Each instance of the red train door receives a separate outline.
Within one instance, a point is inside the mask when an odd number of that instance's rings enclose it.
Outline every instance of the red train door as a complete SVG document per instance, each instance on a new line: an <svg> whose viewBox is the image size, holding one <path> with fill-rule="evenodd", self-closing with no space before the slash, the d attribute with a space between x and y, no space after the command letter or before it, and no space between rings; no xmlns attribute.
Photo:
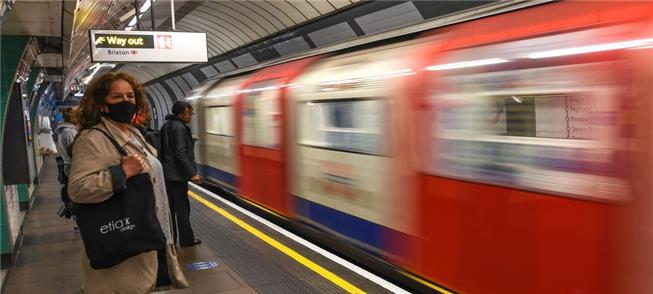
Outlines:
<svg viewBox="0 0 653 294"><path fill-rule="evenodd" d="M287 196L287 133L288 125L286 99L286 89L294 78L306 68L315 58L309 58L266 68L252 75L245 85L236 99L238 153L241 175L238 185L240 195L278 213L288 216L291 209Z"/></svg>

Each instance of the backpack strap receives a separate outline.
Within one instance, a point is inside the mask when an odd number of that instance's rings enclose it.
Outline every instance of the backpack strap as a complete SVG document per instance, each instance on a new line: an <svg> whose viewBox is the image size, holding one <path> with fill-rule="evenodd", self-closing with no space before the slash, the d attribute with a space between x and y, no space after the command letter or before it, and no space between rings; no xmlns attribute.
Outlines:
<svg viewBox="0 0 653 294"><path fill-rule="evenodd" d="M122 156L127 156L128 154L123 147L121 147L117 141L109 134L105 131L101 129L97 128L91 128L91 129L100 131L102 133L107 137L118 151Z"/></svg>
<svg viewBox="0 0 653 294"><path fill-rule="evenodd" d="M81 132L80 130L75 136L72 143L67 146L66 151L69 157L72 158L73 156L73 147L78 137L80 136Z"/></svg>

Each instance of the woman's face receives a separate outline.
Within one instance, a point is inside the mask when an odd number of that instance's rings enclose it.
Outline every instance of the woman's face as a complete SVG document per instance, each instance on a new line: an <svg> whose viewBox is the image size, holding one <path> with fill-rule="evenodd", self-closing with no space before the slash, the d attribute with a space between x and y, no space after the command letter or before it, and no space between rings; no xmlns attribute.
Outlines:
<svg viewBox="0 0 653 294"><path fill-rule="evenodd" d="M136 100L133 88L127 81L123 80L116 80L111 84L109 92L107 96L105 97L104 102L107 104L112 104L119 103L123 101L128 101L132 103L132 104L136 104ZM102 105L102 112L108 112L106 105Z"/></svg>

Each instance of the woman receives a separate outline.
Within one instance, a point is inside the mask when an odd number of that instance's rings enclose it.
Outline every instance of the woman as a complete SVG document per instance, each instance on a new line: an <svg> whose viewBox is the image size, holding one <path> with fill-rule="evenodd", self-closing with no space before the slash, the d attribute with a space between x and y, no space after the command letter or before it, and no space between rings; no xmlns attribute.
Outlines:
<svg viewBox="0 0 653 294"><path fill-rule="evenodd" d="M68 177L70 172L71 158L67 151L68 147L72 144L77 133L77 128L75 120L76 114L76 108L66 108L62 110L63 120L57 127L54 132L57 136L57 142L56 146L59 154L62 157L64 166L63 171L66 178Z"/></svg>
<svg viewBox="0 0 653 294"><path fill-rule="evenodd" d="M57 161L59 168L59 181L63 186L61 190L61 198L63 205L59 215L68 218L72 217L70 206L70 200L67 191L68 180L70 173L70 168L72 160L68 151L74 140L78 131L76 123L77 109L71 107L71 108L62 108L63 118L63 122L58 125L54 133L57 135L57 141L56 146L59 156L57 157ZM78 227L75 225L73 230L77 231Z"/></svg>
<svg viewBox="0 0 653 294"><path fill-rule="evenodd" d="M149 173L155 192L157 215L168 244L172 244L167 198L161 165L156 158L156 152L130 123L135 113L146 106L142 86L132 77L123 73L107 73L95 79L87 88L81 102L78 116L81 130L73 146L72 161L69 182L69 192L71 200L78 203L96 203L104 201L126 187L126 179L141 173ZM83 286L85 293L148 293L154 288L157 277L157 251L151 251L134 256L111 268L98 270L92 269L83 247L82 250ZM168 263L172 280L179 286L187 286L187 282L181 273L173 246L169 245ZM106 136L94 128L102 129L112 136L130 155L122 157Z"/></svg>

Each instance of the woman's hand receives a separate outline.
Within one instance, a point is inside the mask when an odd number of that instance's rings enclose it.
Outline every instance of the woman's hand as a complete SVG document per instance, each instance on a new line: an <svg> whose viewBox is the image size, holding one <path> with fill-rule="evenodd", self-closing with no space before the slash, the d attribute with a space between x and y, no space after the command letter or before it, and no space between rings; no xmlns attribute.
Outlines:
<svg viewBox="0 0 653 294"><path fill-rule="evenodd" d="M122 168L125 173L127 179L128 179L142 172L145 166L144 160L139 156L134 154L130 154L130 155L122 157Z"/></svg>

